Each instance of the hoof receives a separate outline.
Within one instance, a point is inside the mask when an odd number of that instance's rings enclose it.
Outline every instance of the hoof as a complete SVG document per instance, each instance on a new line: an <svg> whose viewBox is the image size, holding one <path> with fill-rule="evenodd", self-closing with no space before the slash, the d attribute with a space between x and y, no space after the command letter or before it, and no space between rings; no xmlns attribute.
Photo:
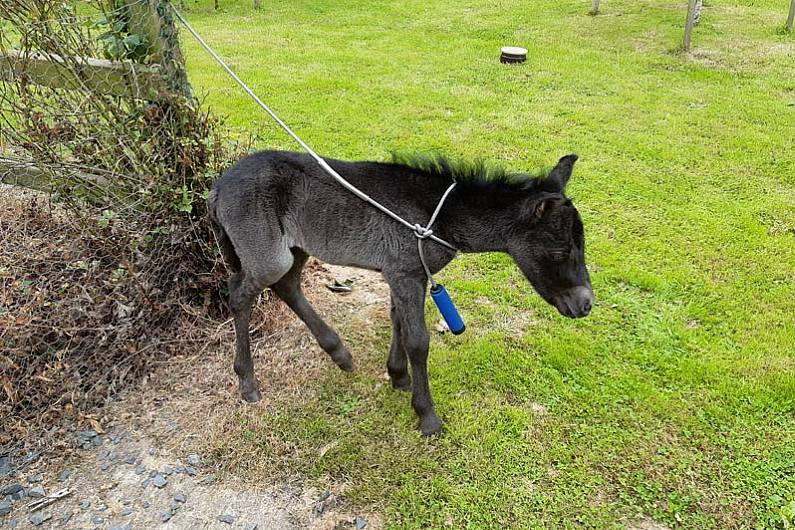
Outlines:
<svg viewBox="0 0 795 530"><path fill-rule="evenodd" d="M354 372L354 364L352 358L348 358L341 361L334 361L342 371L349 372Z"/></svg>
<svg viewBox="0 0 795 530"><path fill-rule="evenodd" d="M245 392L241 392L241 395L244 401L248 403L255 403L261 400L262 396L259 389L255 389Z"/></svg>
<svg viewBox="0 0 795 530"><path fill-rule="evenodd" d="M332 359L338 367L342 370L346 372L352 372L354 369L354 365L352 357L348 350L342 345L334 351L330 353Z"/></svg>
<svg viewBox="0 0 795 530"><path fill-rule="evenodd" d="M428 437L442 434L443 427L440 419L434 415L435 416L428 416L422 419L420 425L420 429L423 435Z"/></svg>
<svg viewBox="0 0 795 530"><path fill-rule="evenodd" d="M402 377L390 377L393 389L401 391L411 391L412 387L410 375L405 375Z"/></svg>

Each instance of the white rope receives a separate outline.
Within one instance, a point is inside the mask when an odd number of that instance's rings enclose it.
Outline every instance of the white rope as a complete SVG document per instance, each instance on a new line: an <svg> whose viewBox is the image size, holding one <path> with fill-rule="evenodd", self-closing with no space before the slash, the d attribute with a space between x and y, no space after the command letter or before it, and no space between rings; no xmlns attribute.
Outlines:
<svg viewBox="0 0 795 530"><path fill-rule="evenodd" d="M423 241L431 236L433 232L432 232L431 228L442 208L446 199L456 186L455 181L446 190L436 207L427 225L423 227L419 225L415 225L415 234L417 237L418 247L418 251L421 263L432 288L435 289L437 285L433 278L430 270L426 262L422 245Z"/></svg>
<svg viewBox="0 0 795 530"><path fill-rule="evenodd" d="M344 187L358 197L381 211L385 214L409 228L421 239L428 238L453 250L458 251L454 246L442 239L432 234L430 230L407 221L354 186L341 176L320 156L312 149L277 116L230 68L223 60L201 37L191 26L174 5L170 4L177 17L186 28L200 44L249 95L257 104L271 116L276 123L300 145L320 166L325 171ZM453 184L447 191L438 205L432 217L432 223L447 196L454 186Z"/></svg>

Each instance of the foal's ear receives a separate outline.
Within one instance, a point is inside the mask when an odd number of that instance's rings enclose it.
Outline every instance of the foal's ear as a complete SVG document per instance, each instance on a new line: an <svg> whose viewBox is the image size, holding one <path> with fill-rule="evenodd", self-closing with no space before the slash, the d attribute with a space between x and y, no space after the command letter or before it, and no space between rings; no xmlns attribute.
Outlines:
<svg viewBox="0 0 795 530"><path fill-rule="evenodd" d="M572 174L574 165L578 158L577 154L570 154L561 158L558 163L548 176L547 181L558 191L562 192L565 188Z"/></svg>
<svg viewBox="0 0 795 530"><path fill-rule="evenodd" d="M533 221L541 219L546 211L548 211L555 206L555 202L560 199L560 195L554 194L544 193L539 196L532 199L528 199L523 209L524 218L530 221Z"/></svg>

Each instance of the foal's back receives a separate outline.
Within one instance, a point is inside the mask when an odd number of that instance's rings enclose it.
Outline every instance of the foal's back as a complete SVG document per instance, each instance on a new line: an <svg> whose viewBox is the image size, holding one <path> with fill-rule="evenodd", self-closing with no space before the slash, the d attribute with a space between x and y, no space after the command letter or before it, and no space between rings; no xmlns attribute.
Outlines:
<svg viewBox="0 0 795 530"><path fill-rule="evenodd" d="M308 154L278 151L264 151L245 157L229 169L215 184L210 200L210 207L243 262L270 259L269 255L289 257L289 249L298 248L329 263L381 270L389 259L400 251L405 242L413 242L411 233L348 191L322 170ZM372 162L327 161L353 185L408 219L425 219L428 207L414 188L428 192L428 182L416 182L416 176L397 165Z"/></svg>

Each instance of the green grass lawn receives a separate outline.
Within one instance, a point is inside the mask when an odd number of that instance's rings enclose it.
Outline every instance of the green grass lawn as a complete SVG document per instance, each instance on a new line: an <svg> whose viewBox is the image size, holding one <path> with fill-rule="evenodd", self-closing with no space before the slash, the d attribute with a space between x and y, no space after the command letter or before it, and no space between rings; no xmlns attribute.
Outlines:
<svg viewBox="0 0 795 530"><path fill-rule="evenodd" d="M447 434L431 440L420 438L408 397L376 383L388 347L389 321L379 322L375 342L347 334L358 363L366 368L353 377L338 373L331 364L316 398L296 400L250 424L245 419L215 451L231 475L248 476L233 453L249 444L245 458L266 462L273 472L348 483L347 496L352 505L383 512L390 528L496 528L623 527L648 518L675 528L783 528L795 518L795 36L782 32L789 2L734 0L707 4L689 56L678 51L687 1L605 1L600 16L589 16L590 1L386 0L382 1L268 0L255 12L249 0L224 0L218 13L204 0L190 8L187 17L237 72L319 152L337 158L384 159L390 150L439 150L464 158L484 157L516 170L532 170L572 151L581 156L569 189L583 215L597 306L589 319L566 321L537 297L506 255L463 255L440 275L462 310L470 330L461 337L432 338L431 384ZM183 41L193 85L238 133L255 131L259 148L295 148L183 31ZM500 45L527 46L530 60L518 67L498 63ZM334 440L340 444L320 458L317 450Z"/></svg>

